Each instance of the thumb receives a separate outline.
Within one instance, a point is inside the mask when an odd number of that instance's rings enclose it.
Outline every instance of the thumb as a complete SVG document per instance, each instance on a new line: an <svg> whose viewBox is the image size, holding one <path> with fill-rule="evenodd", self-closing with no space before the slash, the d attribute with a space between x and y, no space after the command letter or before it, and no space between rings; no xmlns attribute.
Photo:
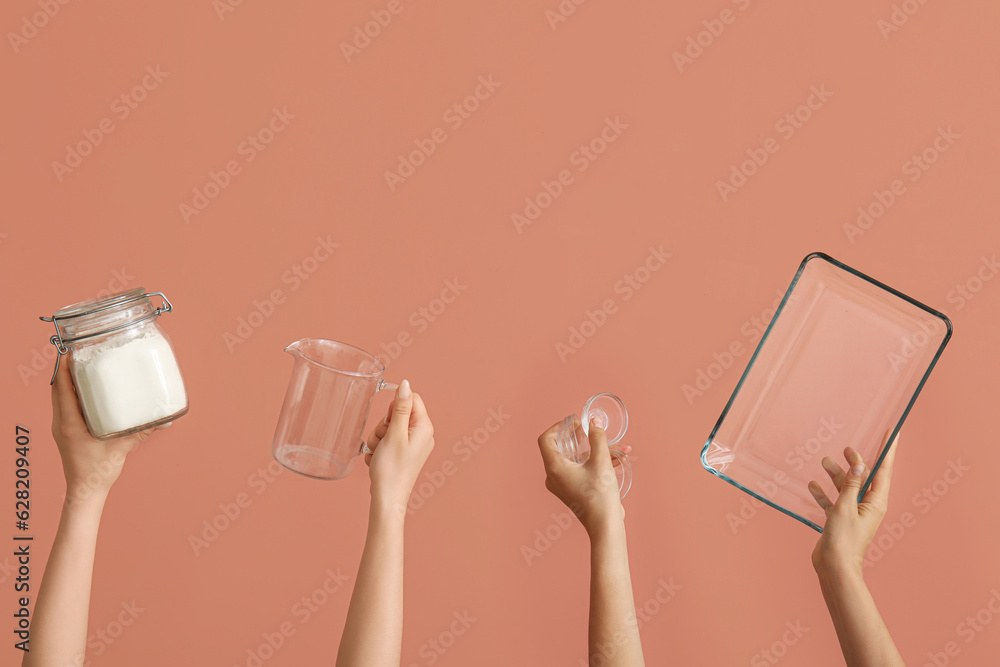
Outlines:
<svg viewBox="0 0 1000 667"><path fill-rule="evenodd" d="M589 430L589 439L591 451L590 457L586 463L591 466L599 466L601 469L605 465L610 463L610 453L605 430L591 424Z"/></svg>
<svg viewBox="0 0 1000 667"><path fill-rule="evenodd" d="M845 477L840 490L840 495L836 503L836 507L845 507L857 510L858 497L864 480L866 468L862 460L858 457L846 473Z"/></svg>
<svg viewBox="0 0 1000 667"><path fill-rule="evenodd" d="M387 431L387 437L393 434L397 437L407 438L411 411L413 404L413 397L408 380L404 379L400 384L396 392L392 407L392 410Z"/></svg>

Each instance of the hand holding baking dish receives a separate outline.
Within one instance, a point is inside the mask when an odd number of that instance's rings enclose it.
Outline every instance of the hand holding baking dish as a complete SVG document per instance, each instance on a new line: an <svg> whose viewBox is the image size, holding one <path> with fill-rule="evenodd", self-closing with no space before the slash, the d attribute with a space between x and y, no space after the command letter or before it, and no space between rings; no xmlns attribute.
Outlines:
<svg viewBox="0 0 1000 667"><path fill-rule="evenodd" d="M700 458L705 469L780 511L821 532L826 515L807 488L810 481L819 479L833 498L837 492L820 464L826 455L838 462L850 446L871 466L858 498L863 498L886 453L952 334L951 322L943 314L820 252L805 257L720 417L702 449Z"/></svg>

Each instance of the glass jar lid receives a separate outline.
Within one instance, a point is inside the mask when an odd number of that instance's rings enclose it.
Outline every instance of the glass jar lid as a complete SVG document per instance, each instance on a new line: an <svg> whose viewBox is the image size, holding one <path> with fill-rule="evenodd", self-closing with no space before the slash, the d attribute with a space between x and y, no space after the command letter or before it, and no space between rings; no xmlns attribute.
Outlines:
<svg viewBox="0 0 1000 667"><path fill-rule="evenodd" d="M60 361L60 357L68 352L67 344L119 331L157 317L161 314L173 311L173 306L162 292L154 292L146 293L142 286L133 289L103 297L88 300L60 308L50 317L40 317L41 321L52 322L56 332L49 340L58 350L56 365L50 385L54 382ZM160 296L163 302L160 307L154 308L149 296Z"/></svg>

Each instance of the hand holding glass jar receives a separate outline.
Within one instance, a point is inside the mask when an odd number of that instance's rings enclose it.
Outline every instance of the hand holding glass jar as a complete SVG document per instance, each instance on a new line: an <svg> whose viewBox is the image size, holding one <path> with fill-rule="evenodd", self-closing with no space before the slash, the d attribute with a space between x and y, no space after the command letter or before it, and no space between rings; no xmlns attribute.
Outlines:
<svg viewBox="0 0 1000 667"><path fill-rule="evenodd" d="M62 308L51 317L41 320L53 322L56 332L51 341L58 351L53 383L57 379L62 355L68 355L67 361L86 426L93 437L102 440L121 437L169 422L185 414L188 409L187 392L169 339L157 323L158 315L172 311L172 306L162 293L146 293L140 288ZM163 299L163 306L155 309L149 297L156 295Z"/></svg>

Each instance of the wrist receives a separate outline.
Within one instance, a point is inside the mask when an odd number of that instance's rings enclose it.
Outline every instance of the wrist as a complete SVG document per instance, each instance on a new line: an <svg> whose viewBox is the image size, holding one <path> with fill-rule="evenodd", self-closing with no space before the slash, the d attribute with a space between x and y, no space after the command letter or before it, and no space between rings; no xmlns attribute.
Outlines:
<svg viewBox="0 0 1000 667"><path fill-rule="evenodd" d="M389 493L380 493L373 489L370 510L371 518L375 518L393 521L404 522L408 511L408 497L403 497L399 494Z"/></svg>
<svg viewBox="0 0 1000 667"><path fill-rule="evenodd" d="M615 513L605 513L585 523L585 528L592 542L611 537L623 535L625 531L624 518L620 513L616 516Z"/></svg>
<svg viewBox="0 0 1000 667"><path fill-rule="evenodd" d="M117 480L121 472L121 467L107 466L98 470L94 470L85 475L82 471L64 472L66 483L66 497L74 500L89 501L95 499L106 498L112 487Z"/></svg>
<svg viewBox="0 0 1000 667"><path fill-rule="evenodd" d="M94 491L85 495L75 495L67 494L63 502L62 513L64 517L72 519L95 519L99 521L102 514L107 496L107 490L102 492Z"/></svg>
<svg viewBox="0 0 1000 667"><path fill-rule="evenodd" d="M814 568L822 584L837 586L847 583L863 581L862 565L852 558L829 555L821 555L813 559Z"/></svg>

